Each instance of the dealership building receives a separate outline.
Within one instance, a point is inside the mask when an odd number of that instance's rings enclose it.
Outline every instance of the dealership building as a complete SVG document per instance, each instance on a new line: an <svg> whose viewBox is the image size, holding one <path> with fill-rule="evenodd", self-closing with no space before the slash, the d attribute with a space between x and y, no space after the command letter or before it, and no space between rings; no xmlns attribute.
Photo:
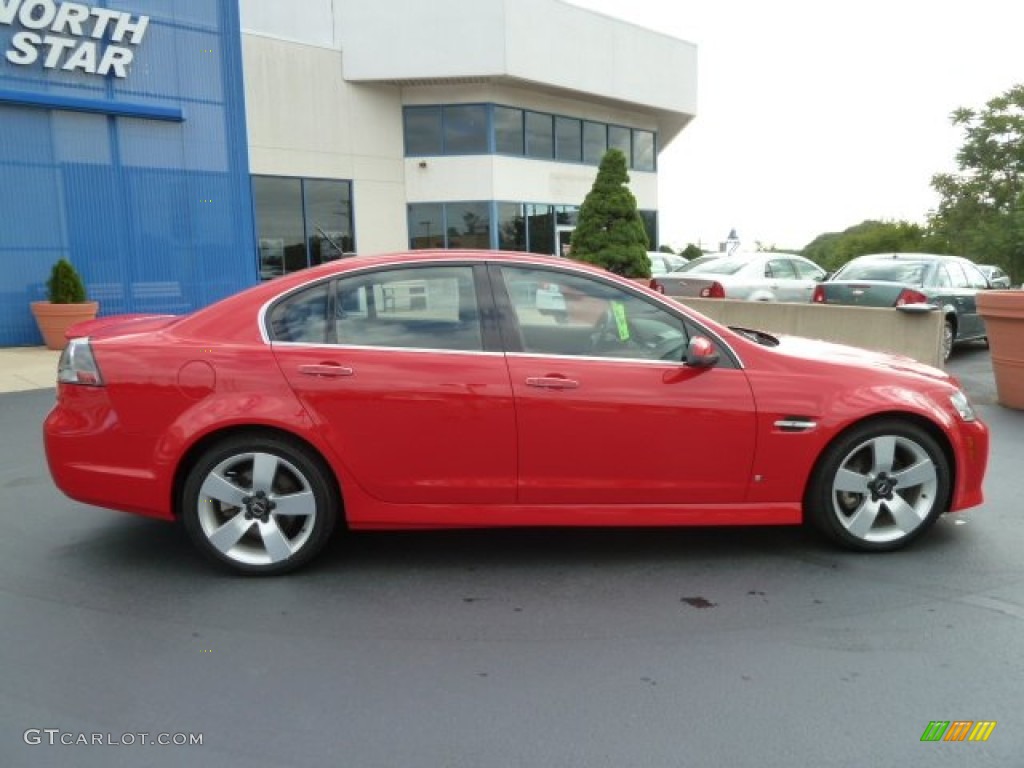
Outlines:
<svg viewBox="0 0 1024 768"><path fill-rule="evenodd" d="M104 315L141 312L184 313L265 279L354 253L380 253L415 248L475 248L562 253L605 150L619 147L629 160L632 188L654 247L658 232L657 157L696 114L696 47L690 43L554 0L299 0L94 0L0 0L0 346L40 344L29 303L45 298L50 267L61 257L72 260Z"/></svg>

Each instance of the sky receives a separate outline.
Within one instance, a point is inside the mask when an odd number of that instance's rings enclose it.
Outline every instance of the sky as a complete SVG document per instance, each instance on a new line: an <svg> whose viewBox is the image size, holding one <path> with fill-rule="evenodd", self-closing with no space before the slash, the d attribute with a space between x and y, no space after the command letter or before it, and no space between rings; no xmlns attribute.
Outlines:
<svg viewBox="0 0 1024 768"><path fill-rule="evenodd" d="M884 0L570 0L573 4L693 42L698 46L698 115L659 156L660 241L679 249L692 241L712 250L734 228L743 244L798 250L824 232L840 231L868 219L924 221L939 200L929 184L934 173L956 171L955 156L964 134L950 124L949 115L959 107L983 108L986 102L1024 80L1024 3L1019 0Z"/></svg>

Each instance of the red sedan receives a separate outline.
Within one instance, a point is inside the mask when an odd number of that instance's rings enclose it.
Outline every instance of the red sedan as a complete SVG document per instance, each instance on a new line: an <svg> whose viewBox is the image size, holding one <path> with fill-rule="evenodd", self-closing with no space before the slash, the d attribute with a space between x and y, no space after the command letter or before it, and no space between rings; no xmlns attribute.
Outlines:
<svg viewBox="0 0 1024 768"><path fill-rule="evenodd" d="M649 526L813 523L839 544L868 551L895 550L921 535L941 513L979 505L988 454L988 431L955 381L941 371L899 358L803 339L728 328L631 281L571 261L524 254L440 251L343 260L266 282L187 316L106 317L77 327L60 363L57 403L44 424L49 470L60 488L75 500L168 520L180 519L201 550L235 571L253 574L281 573L310 561L340 525L355 529L533 526ZM560 294L566 311L556 317L537 308L538 291Z"/></svg>

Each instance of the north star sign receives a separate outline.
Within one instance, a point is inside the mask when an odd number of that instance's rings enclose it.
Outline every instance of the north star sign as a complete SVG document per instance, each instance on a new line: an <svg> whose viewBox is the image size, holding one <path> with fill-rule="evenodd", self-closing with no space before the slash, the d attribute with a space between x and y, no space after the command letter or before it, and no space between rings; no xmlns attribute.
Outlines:
<svg viewBox="0 0 1024 768"><path fill-rule="evenodd" d="M0 0L0 24L22 28L11 37L10 49L4 55L11 64L27 66L40 62L43 68L73 72L78 71L101 76L110 74L124 79L135 54L131 47L141 43L149 23L149 16L134 16L129 13L72 2L56 3L52 0Z"/></svg>

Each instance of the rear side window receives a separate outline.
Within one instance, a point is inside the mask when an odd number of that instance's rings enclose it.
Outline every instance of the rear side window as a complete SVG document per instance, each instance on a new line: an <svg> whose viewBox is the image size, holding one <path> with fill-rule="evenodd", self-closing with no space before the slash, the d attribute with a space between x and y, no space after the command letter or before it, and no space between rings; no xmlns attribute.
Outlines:
<svg viewBox="0 0 1024 768"><path fill-rule="evenodd" d="M328 283L320 283L291 296L274 306L269 315L269 328L271 340L281 342L324 344L327 340L328 318Z"/></svg>
<svg viewBox="0 0 1024 768"><path fill-rule="evenodd" d="M479 309L471 266L436 266L405 269L387 269L344 278L338 281L332 332L340 345L463 351L479 351L483 349Z"/></svg>

